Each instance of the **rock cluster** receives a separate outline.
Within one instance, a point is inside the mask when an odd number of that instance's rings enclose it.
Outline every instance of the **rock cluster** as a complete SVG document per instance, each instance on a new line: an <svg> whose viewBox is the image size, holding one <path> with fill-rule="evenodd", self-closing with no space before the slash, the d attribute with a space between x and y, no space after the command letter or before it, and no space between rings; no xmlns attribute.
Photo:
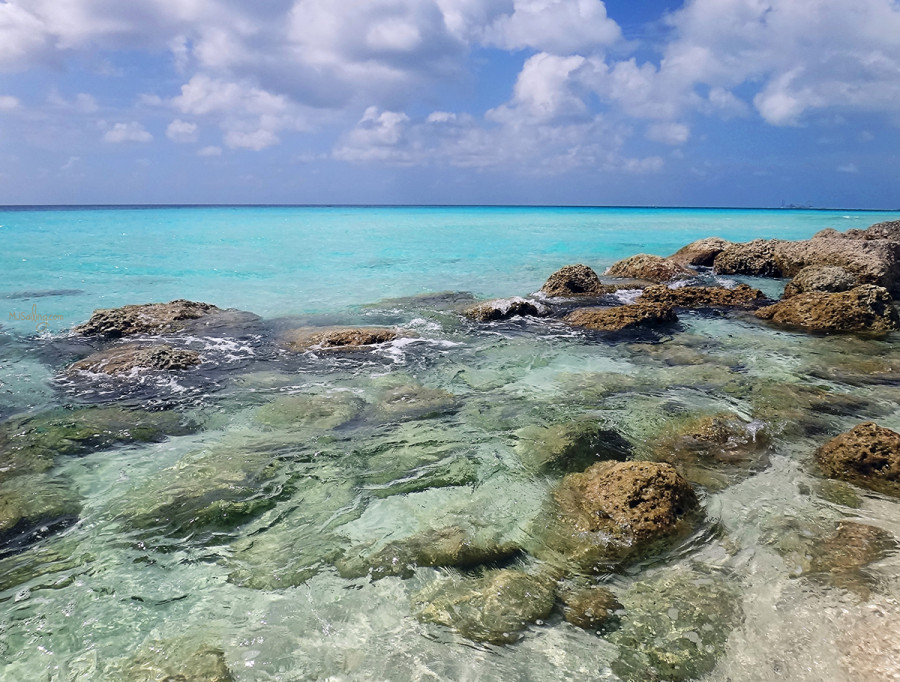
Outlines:
<svg viewBox="0 0 900 682"><path fill-rule="evenodd" d="M168 345L154 345L126 344L95 353L69 366L65 372L80 371L113 375L123 374L135 370L155 370L166 371L187 369L200 363L200 354L196 351L174 348Z"/></svg>
<svg viewBox="0 0 900 682"><path fill-rule="evenodd" d="M886 289L872 285L862 285L849 291L837 293L814 291L798 294L756 311L757 317L785 326L821 332L861 332L881 334L898 329L900 320L890 295Z"/></svg>
<svg viewBox="0 0 900 682"><path fill-rule="evenodd" d="M497 299L489 301L467 308L464 312L464 316L479 322L485 322L509 319L516 316L545 316L549 314L549 310L545 305L519 297L512 297L505 299Z"/></svg>
<svg viewBox="0 0 900 682"><path fill-rule="evenodd" d="M81 335L102 335L110 337L118 337L139 334L158 334L174 332L183 329L186 322L224 311L214 305L182 299L178 299L167 303L156 303L124 306L119 308L95 310L87 322L74 328L73 333Z"/></svg>

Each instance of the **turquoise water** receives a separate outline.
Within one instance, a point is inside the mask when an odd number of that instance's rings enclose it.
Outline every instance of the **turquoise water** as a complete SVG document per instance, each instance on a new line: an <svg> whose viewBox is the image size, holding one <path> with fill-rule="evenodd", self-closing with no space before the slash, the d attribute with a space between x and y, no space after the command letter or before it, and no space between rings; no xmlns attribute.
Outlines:
<svg viewBox="0 0 900 682"><path fill-rule="evenodd" d="M882 680L896 673L900 635L900 555L891 547L855 565L835 556L840 521L860 523L900 539L900 504L893 498L821 478L811 455L826 439L868 418L900 431L900 355L895 334L883 339L807 335L775 330L749 317L683 313L678 327L658 335L606 337L576 332L555 319L474 324L459 313L475 297L528 295L560 266L580 261L598 270L638 251L666 255L698 237L803 239L824 228L862 228L897 214L835 211L519 208L276 208L0 209L0 302L0 454L0 508L46 506L47 526L0 554L0 680L340 680ZM417 618L417 595L444 581L474 580L486 566L386 568L378 553L393 543L410 548L450 531L478 547L519 547L490 555L485 565L543 574L539 538L558 473L533 471L524 456L536 435L585 419L619 435L634 459L664 459L680 448L679 435L699 418L724 415L754 437L741 458L720 462L677 460L700 497L703 513L693 534L651 555L592 575L554 564L564 583L605 586L625 605L618 625L597 633L567 623L559 603L506 644L474 642L448 627ZM250 311L262 319L165 340L201 352L201 366L172 376L61 379L63 369L98 346L67 335L96 308L184 298ZM397 325L415 336L366 353L289 353L277 341L285 329L335 324ZM101 433L83 444L70 422L99 424ZM783 282L747 280L777 296Z"/></svg>

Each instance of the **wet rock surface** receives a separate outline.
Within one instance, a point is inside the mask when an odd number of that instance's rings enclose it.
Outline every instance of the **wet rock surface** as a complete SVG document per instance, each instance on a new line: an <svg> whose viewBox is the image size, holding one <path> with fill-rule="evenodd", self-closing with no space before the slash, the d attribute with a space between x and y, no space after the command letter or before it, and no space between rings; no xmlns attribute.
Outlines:
<svg viewBox="0 0 900 682"><path fill-rule="evenodd" d="M819 291L833 293L847 291L854 288L860 284L859 277L843 268L834 266L809 266L802 269L785 287L783 298L789 298L798 294L813 291Z"/></svg>
<svg viewBox="0 0 900 682"><path fill-rule="evenodd" d="M589 630L605 630L618 624L619 620L618 613L624 608L613 593L605 588L596 586L565 590L561 590L559 596L564 605L563 612L566 621L581 628Z"/></svg>
<svg viewBox="0 0 900 682"><path fill-rule="evenodd" d="M402 382L384 389L379 393L379 400L375 409L377 414L385 420L394 421L429 418L452 412L459 408L460 402L453 394L441 389L430 388L413 382Z"/></svg>
<svg viewBox="0 0 900 682"><path fill-rule="evenodd" d="M849 431L833 438L819 448L815 454L819 466L825 475L854 483L858 485L894 495L900 495L900 434L871 422L864 422L854 427Z"/></svg>
<svg viewBox="0 0 900 682"><path fill-rule="evenodd" d="M565 321L571 325L597 331L623 331L637 328L667 325L677 322L677 317L671 306L653 303L640 303L628 305L607 307L579 308L566 315Z"/></svg>
<svg viewBox="0 0 900 682"><path fill-rule="evenodd" d="M81 500L62 482L45 476L25 475L0 484L0 556L19 550L76 522L81 510Z"/></svg>
<svg viewBox="0 0 900 682"><path fill-rule="evenodd" d="M863 285L848 291L839 293L811 292L796 295L756 311L757 317L784 326L819 332L864 333L883 334L900 328L900 317L887 290L873 285Z"/></svg>
<svg viewBox="0 0 900 682"><path fill-rule="evenodd" d="M357 327L355 328L334 328L326 329L306 328L296 329L285 333L282 340L285 346L290 350L297 351L320 350L362 350L369 349L375 346L393 341L404 336L400 331L391 328L369 327Z"/></svg>
<svg viewBox="0 0 900 682"><path fill-rule="evenodd" d="M663 257L646 254L638 254L617 262L610 267L606 274L611 277L617 277L646 280L660 283L667 282L677 279L687 279L692 277L697 273L674 261Z"/></svg>
<svg viewBox="0 0 900 682"><path fill-rule="evenodd" d="M234 678L229 670L223 650L213 645L201 643L194 636L180 639L156 640L144 644L130 660L123 665L121 679L128 682L233 682Z"/></svg>
<svg viewBox="0 0 900 682"><path fill-rule="evenodd" d="M519 297L514 297L503 299L494 299L468 308L463 312L466 317L479 322L486 322L504 320L518 316L530 316L539 317L548 315L550 311L547 307L538 302Z"/></svg>
<svg viewBox="0 0 900 682"><path fill-rule="evenodd" d="M554 503L548 517L537 530L540 544L535 550L540 556L548 549L587 569L608 566L648 551L657 543L675 538L690 530L699 509L698 500L689 483L669 464L648 462L601 462L580 473L568 474L553 492Z"/></svg>
<svg viewBox="0 0 900 682"><path fill-rule="evenodd" d="M174 348L168 345L153 345L127 344L95 353L70 365L65 371L69 373L78 371L116 375L127 373L133 370L146 370L169 371L186 369L200 364L200 354L196 351Z"/></svg>
<svg viewBox="0 0 900 682"><path fill-rule="evenodd" d="M698 266L709 267L713 265L716 256L730 246L731 242L718 237L707 237L696 241L680 249L667 259L685 267L693 267Z"/></svg>
<svg viewBox="0 0 900 682"><path fill-rule="evenodd" d="M552 581L512 569L488 570L479 578L467 578L453 575L432 583L413 597L413 608L421 620L454 628L463 636L474 641L498 644L508 644L518 640L529 625L548 616L553 609L555 593Z"/></svg>
<svg viewBox="0 0 900 682"><path fill-rule="evenodd" d="M300 394L281 396L257 409L254 417L263 425L281 429L304 429L327 430L334 429L356 418L363 411L364 401L349 392L341 391L314 395Z"/></svg>
<svg viewBox="0 0 900 682"><path fill-rule="evenodd" d="M884 558L890 553L897 550L899 544L892 534L878 527L849 521L841 521L835 530L820 542L811 543L804 573L837 587L849 590L867 598L873 581L863 571L867 566Z"/></svg>
<svg viewBox="0 0 900 682"><path fill-rule="evenodd" d="M715 286L686 286L673 289L663 285L658 285L645 288L637 303L655 303L675 307L690 308L747 307L756 307L768 299L760 290L752 288L745 284L739 284L732 289Z"/></svg>
<svg viewBox="0 0 900 682"><path fill-rule="evenodd" d="M73 328L73 333L81 335L102 335L110 337L118 337L139 334L157 334L174 332L184 329L186 321L193 320L224 311L215 305L182 299L178 299L167 303L159 303L128 305L118 308L96 310L87 322Z"/></svg>
<svg viewBox="0 0 900 682"><path fill-rule="evenodd" d="M550 297L600 296L607 292L597 273L586 265L577 264L565 266L552 274L541 288L541 292Z"/></svg>
<svg viewBox="0 0 900 682"><path fill-rule="evenodd" d="M515 449L528 469L543 473L564 473L579 472L602 460L624 460L630 455L632 448L629 442L615 430L606 428L597 421L584 419L545 427L531 426L520 429L515 433L518 440Z"/></svg>

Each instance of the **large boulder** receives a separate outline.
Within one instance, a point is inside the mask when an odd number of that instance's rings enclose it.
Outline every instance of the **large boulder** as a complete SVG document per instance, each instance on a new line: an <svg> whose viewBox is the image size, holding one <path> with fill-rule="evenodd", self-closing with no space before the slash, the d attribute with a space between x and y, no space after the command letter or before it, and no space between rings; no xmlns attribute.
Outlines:
<svg viewBox="0 0 900 682"><path fill-rule="evenodd" d="M609 269L606 274L611 277L617 277L646 280L653 282L666 282L678 279L685 279L695 276L695 272L672 260L658 256L646 254L638 254L614 263Z"/></svg>
<svg viewBox="0 0 900 682"><path fill-rule="evenodd" d="M70 365L66 370L67 373L79 371L112 375L124 374L136 370L150 370L169 371L187 369L200 363L200 356L198 352L185 349L177 349L167 345L152 345L126 344L95 353Z"/></svg>
<svg viewBox="0 0 900 682"><path fill-rule="evenodd" d="M429 585L413 597L413 605L418 617L422 620L451 627L470 640L498 644L511 643L521 638L521 633L530 624L547 617L553 609L555 598L555 587L552 580L513 569L487 570L482 576L475 578L448 576Z"/></svg>
<svg viewBox="0 0 900 682"><path fill-rule="evenodd" d="M832 293L814 291L796 295L755 311L756 316L780 325L818 332L853 332L881 334L900 328L900 318L886 289L872 285L863 285L846 292Z"/></svg>
<svg viewBox="0 0 900 682"><path fill-rule="evenodd" d="M816 452L816 459L821 469L827 476L849 481L858 485L882 492L900 496L900 434L871 422L864 422L825 443Z"/></svg>
<svg viewBox="0 0 900 682"><path fill-rule="evenodd" d="M554 491L553 503L548 517L540 520L536 533L538 541L535 552L552 560L555 554L585 570L603 569L639 555L688 531L699 508L698 500L689 483L669 464L649 462L599 462L583 472L566 475Z"/></svg>
<svg viewBox="0 0 900 682"><path fill-rule="evenodd" d="M677 322L677 318L671 306L654 303L639 303L629 305L606 307L578 308L567 315L564 320L572 325L598 331L621 331L644 327L652 327L671 324Z"/></svg>
<svg viewBox="0 0 900 682"><path fill-rule="evenodd" d="M867 240L884 239L894 241L900 241L900 220L887 221L874 224L864 230L854 229L848 230L845 234L846 238Z"/></svg>
<svg viewBox="0 0 900 682"><path fill-rule="evenodd" d="M519 297L491 300L467 308L464 312L465 316L476 321L483 322L505 320L517 316L545 316L549 314L549 310L546 305Z"/></svg>
<svg viewBox="0 0 900 682"><path fill-rule="evenodd" d="M714 258L714 272L721 274L734 274L767 277L781 277L783 274L775 261L775 245L778 240L765 240L759 239L744 243L737 243L729 245Z"/></svg>
<svg viewBox="0 0 900 682"><path fill-rule="evenodd" d="M740 284L731 289L718 286L689 286L670 288L664 285L656 285L645 288L636 302L641 303L655 303L669 306L695 309L700 308L735 307L752 307L766 301L767 297L760 290L752 288L745 284Z"/></svg>
<svg viewBox="0 0 900 682"><path fill-rule="evenodd" d="M404 336L398 329L385 327L336 327L332 328L301 328L288 331L283 335L282 342L288 349L293 351L326 350L338 351L343 350L367 350L381 344L388 343Z"/></svg>
<svg viewBox="0 0 900 682"><path fill-rule="evenodd" d="M697 266L708 267L713 265L716 256L732 243L719 237L708 237L696 241L680 249L672 255L668 259L684 267L692 267Z"/></svg>
<svg viewBox="0 0 900 682"><path fill-rule="evenodd" d="M846 270L842 267L823 265L814 265L803 268L785 288L782 298L789 298L798 294L813 291L820 291L834 293L846 291L854 288L860 284L859 276Z"/></svg>
<svg viewBox="0 0 900 682"><path fill-rule="evenodd" d="M603 285L596 272L586 265L579 264L565 266L552 274L541 288L541 292L549 297L565 297L600 296L608 292L608 288Z"/></svg>
<svg viewBox="0 0 900 682"><path fill-rule="evenodd" d="M119 308L95 310L87 322L74 328L72 332L82 335L102 335L112 337L118 337L137 334L160 334L178 331L184 328L185 322L223 311L215 305L178 299L167 303L156 303L124 306Z"/></svg>

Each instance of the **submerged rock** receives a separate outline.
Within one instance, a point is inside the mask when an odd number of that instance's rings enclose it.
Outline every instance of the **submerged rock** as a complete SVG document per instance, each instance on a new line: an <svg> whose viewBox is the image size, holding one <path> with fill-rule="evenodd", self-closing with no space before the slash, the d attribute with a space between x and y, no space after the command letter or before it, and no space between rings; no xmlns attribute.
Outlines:
<svg viewBox="0 0 900 682"><path fill-rule="evenodd" d="M124 666L121 678L127 682L233 682L234 678L227 665L224 652L218 647L199 641L195 636L180 639L156 640L143 645L138 651Z"/></svg>
<svg viewBox="0 0 900 682"><path fill-rule="evenodd" d="M861 284L858 276L840 267L815 265L803 268L785 288L782 298L789 298L798 294L813 291L820 291L834 293L847 291Z"/></svg>
<svg viewBox="0 0 900 682"><path fill-rule="evenodd" d="M81 508L80 498L59 481L42 476L34 476L24 475L0 484L0 556L8 552L15 551L73 524L78 518Z"/></svg>
<svg viewBox="0 0 900 682"><path fill-rule="evenodd" d="M535 530L539 543L535 551L539 556L549 550L588 570L610 566L650 550L658 543L681 536L690 529L699 509L699 503L690 485L671 465L651 462L601 462L580 473L568 474L555 489L553 495L555 503L548 518L541 520Z"/></svg>
<svg viewBox="0 0 900 682"><path fill-rule="evenodd" d="M638 299L637 303L655 303L669 306L687 308L750 307L757 305L768 299L759 289L754 289L745 284L739 284L732 289L716 286L688 286L676 288L670 288L664 285L658 285L646 288Z"/></svg>
<svg viewBox="0 0 900 682"><path fill-rule="evenodd" d="M152 345L127 344L95 353L70 365L65 371L69 373L79 371L116 375L130 372L134 370L154 370L167 371L187 369L200 363L200 353L185 349L176 349L168 345Z"/></svg>
<svg viewBox="0 0 900 682"><path fill-rule="evenodd" d="M225 312L215 305L178 299L167 303L156 303L124 306L119 308L95 310L90 319L85 323L72 328L74 333L82 335L103 335L111 337L118 337L137 334L158 334L174 332L183 329L187 320L194 320L215 313Z"/></svg>
<svg viewBox="0 0 900 682"><path fill-rule="evenodd" d="M808 551L808 559L804 567L804 574L821 580L833 586L849 590L867 598L872 581L863 571L866 566L880 560L898 548L897 540L888 532L878 527L842 520L832 534L820 541L811 542Z"/></svg>
<svg viewBox="0 0 900 682"><path fill-rule="evenodd" d="M676 568L650 579L639 580L619 597L625 608L620 627L607 637L619 647L619 655L612 665L613 672L626 682L677 682L700 679L713 670L717 661L724 653L730 632L741 623L742 617L739 591L725 579L713 574L707 575Z"/></svg>
<svg viewBox="0 0 900 682"><path fill-rule="evenodd" d="M521 633L528 625L549 616L554 604L554 587L552 581L512 569L489 570L477 578L465 578L453 575L430 584L413 597L413 608L421 620L451 627L470 640L498 644L512 643L521 638Z"/></svg>
<svg viewBox="0 0 900 682"><path fill-rule="evenodd" d="M593 464L603 460L624 460L631 454L631 444L616 431L604 428L600 423L592 420L578 420L546 427L531 426L520 429L515 433L518 440L515 448L527 468L543 473L566 473L582 471Z"/></svg>
<svg viewBox="0 0 900 682"><path fill-rule="evenodd" d="M464 312L465 316L476 321L483 322L505 320L517 316L528 316L541 317L549 314L549 309L543 304L520 297L490 300L468 308Z"/></svg>
<svg viewBox="0 0 900 682"><path fill-rule="evenodd" d="M821 332L859 332L882 334L900 328L900 317L887 290L873 285L863 285L846 292L830 293L815 291L796 295L756 311L756 316L780 325Z"/></svg>
<svg viewBox="0 0 900 682"><path fill-rule="evenodd" d="M844 480L881 492L900 496L900 434L871 422L864 422L854 427L849 431L833 438L818 449L815 454L819 466L827 476Z"/></svg>
<svg viewBox="0 0 900 682"><path fill-rule="evenodd" d="M431 388L411 382L398 384L385 389L381 393L376 408L376 412L380 418L390 421L400 421L433 417L455 411L460 405L459 400L452 394L444 390Z"/></svg>
<svg viewBox="0 0 900 682"><path fill-rule="evenodd" d="M685 279L695 276L695 272L672 260L658 256L646 254L638 254L619 261L613 264L606 273L609 277L620 277L647 280L653 282L666 282L676 279Z"/></svg>
<svg viewBox="0 0 900 682"><path fill-rule="evenodd" d="M101 408L56 409L34 416L14 417L0 425L0 482L21 473L34 473L44 471L53 466L56 457L60 455L80 455L109 448L119 444L160 441L171 435L183 435L195 431L197 426L179 414L169 411L152 412L114 407Z"/></svg>
<svg viewBox="0 0 900 682"><path fill-rule="evenodd" d="M597 586L591 587L561 591L559 596L564 605L563 612L565 619L570 623L584 629L595 630L604 629L619 622L617 612L623 609L622 605L611 591L602 587Z"/></svg>
<svg viewBox="0 0 900 682"><path fill-rule="evenodd" d="M365 350L406 336L396 329L383 327L369 327L347 328L336 327L334 328L300 328L285 333L283 339L284 345L290 350L298 351L319 350Z"/></svg>
<svg viewBox="0 0 900 682"><path fill-rule="evenodd" d="M349 549L335 565L343 578L355 578L368 576L375 580L388 576L411 577L416 567L453 567L465 569L506 560L521 551L514 543L491 541L477 537L460 527L451 526L437 529L429 529L404 539L391 542L372 552L366 547Z"/></svg>
<svg viewBox="0 0 900 682"><path fill-rule="evenodd" d="M565 266L552 274L541 288L541 292L550 297L600 296L607 293L607 289L601 282L597 273L586 265L577 264Z"/></svg>
<svg viewBox="0 0 900 682"><path fill-rule="evenodd" d="M364 401L347 391L334 391L328 393L315 395L297 394L282 396L258 408L255 414L256 419L263 424L280 429L299 429L332 430L352 420L360 414L364 406Z"/></svg>
<svg viewBox="0 0 900 682"><path fill-rule="evenodd" d="M716 415L696 417L673 424L667 431L653 439L652 453L655 459L672 464L686 479L715 490L724 488L765 465L768 461L769 436L761 421L748 423L733 414Z"/></svg>
<svg viewBox="0 0 900 682"><path fill-rule="evenodd" d="M711 267L717 255L732 243L719 237L707 237L696 241L680 249L667 259L685 267L700 266Z"/></svg>
<svg viewBox="0 0 900 682"><path fill-rule="evenodd" d="M622 331L642 327L651 327L672 324L678 320L671 306L653 303L640 303L636 304L610 307L578 308L567 315L564 320L572 325L599 331Z"/></svg>

